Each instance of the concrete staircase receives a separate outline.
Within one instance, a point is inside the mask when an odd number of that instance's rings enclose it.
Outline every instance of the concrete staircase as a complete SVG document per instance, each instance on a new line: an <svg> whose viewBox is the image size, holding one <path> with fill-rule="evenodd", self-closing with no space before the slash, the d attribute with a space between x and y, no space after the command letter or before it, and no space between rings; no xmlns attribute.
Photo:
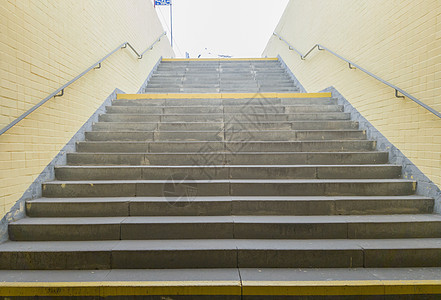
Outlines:
<svg viewBox="0 0 441 300"><path fill-rule="evenodd" d="M99 281L151 280L208 282L206 294L198 290L187 295L221 295L237 299L246 298L246 282L273 282L277 287L282 282L312 280L319 286L330 280L361 280L396 279L441 279L441 269L427 269L441 266L441 217L433 214L433 199L415 195L416 182L401 179L401 167L388 164L388 153L377 151L375 141L367 140L365 134L336 101L327 94L264 94L268 92L297 92L296 88L278 62L273 60L162 62L147 87L145 95L121 95L86 135L86 140L77 144L77 152L67 154L67 165L56 167L56 180L43 185L43 198L26 202L27 218L9 224L10 241L0 244L0 270L0 278L19 278L23 281L32 281L36 274L13 270L36 270L48 278L68 276L55 270L72 270L70 281L90 280L92 270L113 270L115 275L112 280L96 271ZM262 290L259 283L257 295L273 297L277 289ZM228 291L215 288L216 282L233 282ZM174 93L217 93L205 95L155 95ZM178 295L166 289L151 295Z"/></svg>

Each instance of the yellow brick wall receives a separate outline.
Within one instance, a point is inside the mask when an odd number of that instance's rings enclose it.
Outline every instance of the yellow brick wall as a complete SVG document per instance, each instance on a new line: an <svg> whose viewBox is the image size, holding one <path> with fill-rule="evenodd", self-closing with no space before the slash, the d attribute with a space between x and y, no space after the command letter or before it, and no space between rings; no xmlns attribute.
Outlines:
<svg viewBox="0 0 441 300"><path fill-rule="evenodd" d="M342 0L329 1L317 0L291 0L275 31L283 37L304 54L316 43L322 44L335 52L406 91L428 105L441 112L441 0L374 0L364 1ZM308 92L314 92L333 86L378 129L434 182L441 187L441 120L409 99L396 99L393 90L358 70L350 70L347 64L325 51L314 51L304 62L280 40L272 36L262 56L274 57L280 55Z"/></svg>
<svg viewBox="0 0 441 300"><path fill-rule="evenodd" d="M2 128L68 81L72 79L102 57L122 43L128 41L140 52L145 50L164 31L149 0L1 0L0 6L0 127ZM136 93L160 56L173 57L168 38L163 38L157 46L140 60L128 49L121 49L104 62L100 70L93 70L71 86L66 89L63 97L52 99L13 128L0 137L0 219L13 205L53 158L87 120L115 88L119 88L128 93Z"/></svg>

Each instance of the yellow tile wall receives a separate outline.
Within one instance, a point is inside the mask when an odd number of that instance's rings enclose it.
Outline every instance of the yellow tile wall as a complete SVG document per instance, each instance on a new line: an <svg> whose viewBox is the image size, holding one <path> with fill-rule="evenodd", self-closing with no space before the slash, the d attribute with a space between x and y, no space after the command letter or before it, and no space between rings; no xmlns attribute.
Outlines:
<svg viewBox="0 0 441 300"><path fill-rule="evenodd" d="M317 0L291 0L275 31L283 37L304 54L316 43L322 44L335 52L406 91L428 105L441 112L441 0L374 0L364 1L342 0L329 1ZM281 41L273 35L264 51L262 56L274 57L280 55L308 92L316 92L332 85L381 132L432 180L441 188L441 120L409 99L399 99L394 97L394 90L379 82L358 70L350 70L347 64L325 51L314 51L304 62Z"/></svg>
<svg viewBox="0 0 441 300"><path fill-rule="evenodd" d="M164 31L150 1L142 0L2 0L0 4L0 127L2 128L68 81L72 79L102 57L122 43L128 41L141 53ZM160 56L169 57L174 56L168 38L163 38L157 46L140 60L128 49L121 49L104 62L100 70L93 70L65 90L65 95L51 100L0 137L0 218L7 212L53 158L88 119L114 89L119 88L128 93L136 93Z"/></svg>

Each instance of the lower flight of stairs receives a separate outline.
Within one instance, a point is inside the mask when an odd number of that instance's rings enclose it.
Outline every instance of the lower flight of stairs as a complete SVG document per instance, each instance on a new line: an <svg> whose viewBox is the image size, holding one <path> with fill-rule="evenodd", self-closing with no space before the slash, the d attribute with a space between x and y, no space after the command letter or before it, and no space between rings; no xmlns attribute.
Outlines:
<svg viewBox="0 0 441 300"><path fill-rule="evenodd" d="M242 299L259 295L273 299L277 296L345 295L356 297L367 295L441 294L441 217L433 213L434 200L415 194L416 182L401 178L401 166L388 164L388 153L377 151L375 141L367 140L365 135L329 94L258 95L254 97L238 94L237 98L205 97L174 98L170 95L147 95L120 96L86 135L86 141L77 143L77 152L67 154L67 165L56 167L56 180L43 185L43 198L26 202L27 218L9 224L10 241L0 244L0 270L0 275L9 291L16 291L10 281L69 281L69 284L18 285L17 290L36 294L68 296L73 287L78 286L78 295L108 296L147 295L177 298L185 295ZM423 287L418 291L413 288L418 280ZM61 294L54 294L50 287L56 287ZM6 291L0 280L0 294ZM433 281L428 289L427 278Z"/></svg>

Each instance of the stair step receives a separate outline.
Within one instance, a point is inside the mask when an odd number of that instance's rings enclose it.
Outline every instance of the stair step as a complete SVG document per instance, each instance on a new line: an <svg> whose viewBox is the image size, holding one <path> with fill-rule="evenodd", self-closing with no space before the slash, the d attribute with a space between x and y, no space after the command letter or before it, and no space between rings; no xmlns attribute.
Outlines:
<svg viewBox="0 0 441 300"><path fill-rule="evenodd" d="M67 153L67 165L55 167L56 180L42 184L43 198L25 201L27 217L9 223L9 241L0 244L0 270L0 294L13 297L16 290L22 296L33 296L44 288L43 296L60 296L66 288L57 283L44 286L43 279L59 280L73 276L101 281L95 297L144 295L149 294L151 298L190 299L200 296L205 299L259 299L322 297L316 289L357 299L364 294L373 299L385 295L399 299L403 293L432 297L441 285L441 216L433 214L435 199L416 195L416 181L401 178L402 167L388 163L388 152L376 151L376 142L370 140L336 98L282 98L300 90L278 60L223 61L165 61L160 64L145 89L145 99L116 99L85 135L87 139L76 144L77 153ZM80 286L91 293L97 284L83 281ZM34 293L19 281L27 277ZM406 282L429 278L437 282ZM18 282L9 290L14 273ZM56 277L54 270L69 270ZM29 273L15 270L34 270L33 276Z"/></svg>
<svg viewBox="0 0 441 300"><path fill-rule="evenodd" d="M259 129L286 130L333 130L358 129L358 122L350 121L299 121L285 122L262 122L256 123L251 122L229 123L225 124L221 122L160 122L99 122L93 124L93 131L136 131L163 130L174 131L179 129L188 131L209 130L219 130L223 128L235 130Z"/></svg>
<svg viewBox="0 0 441 300"><path fill-rule="evenodd" d="M205 196L317 196L323 195L330 196L339 195L346 196L377 196L410 195L416 191L416 183L410 180L396 179L295 179L265 180L261 179L201 180L193 180L186 174L176 174L167 180L136 180L70 181L59 181L47 182L43 184L43 197L108 197L167 196L176 197L180 196L195 197L196 195Z"/></svg>
<svg viewBox="0 0 441 300"><path fill-rule="evenodd" d="M441 267L441 239L408 239L328 240L263 240L219 239L217 240L176 240L110 241L16 242L12 241L0 244L0 269L55 270L102 269L156 269L209 268L295 268L343 268Z"/></svg>
<svg viewBox="0 0 441 300"><path fill-rule="evenodd" d="M432 198L415 195L407 195L405 196L316 196L282 197L278 196L264 197L234 197L230 196L216 197L193 197L190 202L188 197L181 198L165 197L95 198L43 198L27 201L26 206L27 215L31 217L102 217L125 216L186 216L247 215L289 215L293 216L304 215L380 215L403 214L430 214L433 210L434 202Z"/></svg>
<svg viewBox="0 0 441 300"><path fill-rule="evenodd" d="M111 240L160 240L183 239L317 239L384 239L417 238L441 238L441 216L433 215L396 215L378 216L298 216L294 218L290 216L193 216L127 217L75 218L27 218L11 223L9 227L9 236L11 241L68 241Z"/></svg>
<svg viewBox="0 0 441 300"><path fill-rule="evenodd" d="M130 106L107 106L106 109L107 113L126 114L181 114L188 113L192 114L199 113L203 114L208 113L240 113L244 114L249 113L282 113L317 112L343 112L343 106L337 105L328 105L280 106L259 105L233 106L218 106L208 105L206 106Z"/></svg>
<svg viewBox="0 0 441 300"><path fill-rule="evenodd" d="M265 88L263 87L261 88L257 86L255 87L235 87L223 87L200 87L202 88L194 87L189 87L175 88L171 87L155 88L146 87L143 91L147 94L151 93L155 94L160 93L245 93L243 92L252 93L265 93L272 92L270 93L285 92L299 92L298 88L289 87L287 88L283 87Z"/></svg>
<svg viewBox="0 0 441 300"><path fill-rule="evenodd" d="M146 180L150 179L155 180L166 180L173 174L186 174L192 178L197 180L212 179L350 179L354 178L361 179L377 179L400 178L401 174L401 166L385 165L362 165L330 166L316 166L312 165L306 166L297 165L275 166L271 165L261 166L257 165L245 166L235 165L237 166L122 166L118 167L112 166L65 166L55 167L55 173L57 180Z"/></svg>
<svg viewBox="0 0 441 300"><path fill-rule="evenodd" d="M202 98L198 99L121 99L113 100L112 106L149 106L153 105L166 106L196 106L217 105L230 106L237 105L241 106L248 105L258 105L256 106L273 105L337 105L337 99L333 98L265 98L231 99L207 99Z"/></svg>
<svg viewBox="0 0 441 300"><path fill-rule="evenodd" d="M143 131L129 131L125 132L121 131L110 132L100 131L85 132L86 141L225 141L295 141L318 140L362 140L366 138L365 132L360 130L330 130L326 131L322 130L300 131L286 130L244 130L240 131L220 130L212 131Z"/></svg>
<svg viewBox="0 0 441 300"><path fill-rule="evenodd" d="M264 152L203 152L205 151L212 151L209 147L201 149L203 151L184 153L71 153L67 153L67 164L70 165L229 165L266 165L270 164L275 165L282 165L295 164L308 165L312 164L337 165L370 164L384 164L388 162L388 152L376 152L372 151L368 152Z"/></svg>
<svg viewBox="0 0 441 300"><path fill-rule="evenodd" d="M278 114L270 113L241 114L239 113L235 114L231 113L227 114L105 114L99 116L99 121L104 122L185 122L210 121L228 123L232 122L236 123L242 121L252 122L269 121L289 121L312 120L350 120L350 113L336 112L328 112L324 113L298 113L288 114L282 113Z"/></svg>
<svg viewBox="0 0 441 300"><path fill-rule="evenodd" d="M245 152L272 152L276 151L281 152L324 152L322 151L333 152L362 151L371 151L375 150L375 142L366 140L325 140L321 141L169 141L165 142L155 141L86 141L77 143L77 152L102 153L153 153L170 152L177 153L182 152L186 153L191 152L217 151L234 153Z"/></svg>

